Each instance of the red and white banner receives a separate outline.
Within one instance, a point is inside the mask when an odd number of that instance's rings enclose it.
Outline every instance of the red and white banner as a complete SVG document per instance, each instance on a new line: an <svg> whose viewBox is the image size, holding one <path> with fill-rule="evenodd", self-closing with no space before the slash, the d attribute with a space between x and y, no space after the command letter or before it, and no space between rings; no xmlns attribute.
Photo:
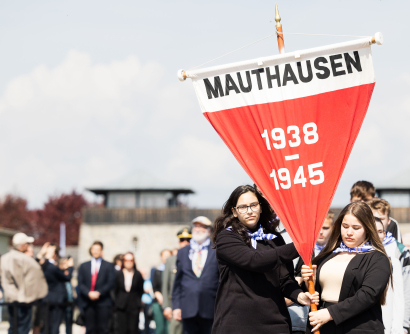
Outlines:
<svg viewBox="0 0 410 334"><path fill-rule="evenodd" d="M191 78L203 113L250 177L263 192L289 233L305 263L309 263L316 239L331 204L333 197L368 108L375 83L370 38L354 41L205 69L186 72L186 76Z"/></svg>

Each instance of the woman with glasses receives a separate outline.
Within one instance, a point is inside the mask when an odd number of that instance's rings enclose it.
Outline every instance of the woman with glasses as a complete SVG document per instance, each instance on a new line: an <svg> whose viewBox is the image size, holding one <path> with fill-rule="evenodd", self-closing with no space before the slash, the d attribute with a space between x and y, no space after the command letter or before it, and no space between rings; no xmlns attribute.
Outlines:
<svg viewBox="0 0 410 334"><path fill-rule="evenodd" d="M219 266L220 282L216 297L214 322L212 333L217 334L233 333L238 334L259 333L257 334L291 333L291 323L284 297L303 305L307 305L312 301L318 304L319 298L317 293L312 296L308 293L304 293L294 278L292 260L299 256L293 244L286 245L282 237L276 231L279 221L266 199L259 194L251 185L237 187L224 205L221 216L216 219L214 233L212 237L216 248L216 254Z"/></svg>
<svg viewBox="0 0 410 334"><path fill-rule="evenodd" d="M136 268L134 256L130 251L123 256L123 264L122 269L118 272L115 285L115 304L117 316L118 330L119 334L133 334L139 332L139 315L141 307L141 299L143 292L143 285L144 281L142 275Z"/></svg>

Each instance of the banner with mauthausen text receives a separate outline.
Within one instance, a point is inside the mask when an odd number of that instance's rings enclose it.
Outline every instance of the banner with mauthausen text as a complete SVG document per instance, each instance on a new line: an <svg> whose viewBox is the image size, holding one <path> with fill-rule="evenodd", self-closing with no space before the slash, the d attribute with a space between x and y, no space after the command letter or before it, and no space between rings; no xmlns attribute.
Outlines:
<svg viewBox="0 0 410 334"><path fill-rule="evenodd" d="M375 83L370 38L350 42L209 68L185 72L191 78L203 113L250 177L263 192L289 233L305 263L309 263L316 239L329 209L331 202L368 108Z"/></svg>

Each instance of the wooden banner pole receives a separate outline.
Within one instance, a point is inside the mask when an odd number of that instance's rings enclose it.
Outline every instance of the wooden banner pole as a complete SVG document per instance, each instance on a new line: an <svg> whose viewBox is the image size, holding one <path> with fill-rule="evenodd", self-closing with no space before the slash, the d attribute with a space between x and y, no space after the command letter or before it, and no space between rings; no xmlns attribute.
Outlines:
<svg viewBox="0 0 410 334"><path fill-rule="evenodd" d="M315 292L315 286L314 282L313 275L309 278L308 285L308 291L312 296ZM313 312L317 311L317 305L313 303L311 303L310 306L311 311ZM312 264L310 261L309 267L310 265L310 269L312 269ZM319 334L320 334L320 332L319 330L314 333Z"/></svg>

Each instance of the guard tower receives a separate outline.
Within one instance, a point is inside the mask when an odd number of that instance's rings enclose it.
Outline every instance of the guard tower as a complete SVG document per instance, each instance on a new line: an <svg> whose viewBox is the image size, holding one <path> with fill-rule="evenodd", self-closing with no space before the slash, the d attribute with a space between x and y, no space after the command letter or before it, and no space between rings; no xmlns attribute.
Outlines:
<svg viewBox="0 0 410 334"><path fill-rule="evenodd" d="M138 171L133 174L127 176L119 180L97 187L88 188L86 189L98 195L103 195L105 207L110 208L160 208L177 207L180 203L178 199L180 195L194 194L193 190L188 188L170 183L154 176L144 171Z"/></svg>

